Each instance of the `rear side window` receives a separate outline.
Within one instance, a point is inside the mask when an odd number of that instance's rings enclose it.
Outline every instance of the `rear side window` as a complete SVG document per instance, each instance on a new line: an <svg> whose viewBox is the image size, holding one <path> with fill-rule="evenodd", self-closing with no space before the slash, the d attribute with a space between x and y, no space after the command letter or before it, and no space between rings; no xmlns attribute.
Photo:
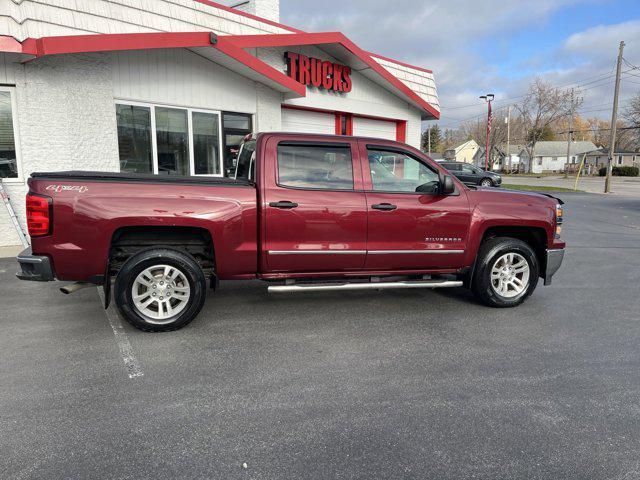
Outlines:
<svg viewBox="0 0 640 480"><path fill-rule="evenodd" d="M349 146L331 145L307 145L279 144L278 149L278 182L281 186L297 188L334 190L354 190L354 182L351 150Z"/></svg>

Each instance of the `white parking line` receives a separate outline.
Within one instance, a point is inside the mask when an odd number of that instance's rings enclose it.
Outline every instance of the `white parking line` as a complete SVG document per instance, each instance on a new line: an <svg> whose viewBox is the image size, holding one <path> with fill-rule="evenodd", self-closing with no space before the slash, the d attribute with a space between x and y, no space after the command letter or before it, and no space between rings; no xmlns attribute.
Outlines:
<svg viewBox="0 0 640 480"><path fill-rule="evenodd" d="M112 304L105 312L108 321L112 329L124 363L130 379L140 377L144 375L127 336L119 315ZM97 290L103 306L104 304L104 294L101 287L98 287Z"/></svg>

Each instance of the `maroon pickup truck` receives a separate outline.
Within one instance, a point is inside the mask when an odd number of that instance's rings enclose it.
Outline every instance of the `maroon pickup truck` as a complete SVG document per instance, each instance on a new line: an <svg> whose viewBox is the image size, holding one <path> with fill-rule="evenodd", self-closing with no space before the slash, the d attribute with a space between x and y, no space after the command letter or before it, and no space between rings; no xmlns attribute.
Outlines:
<svg viewBox="0 0 640 480"><path fill-rule="evenodd" d="M78 282L62 289L65 294L90 285L103 285L107 308L113 283L115 302L122 315L137 328L148 331L173 331L189 323L202 309L207 288L217 289L219 280L259 279L269 282L269 292L292 292L365 289L469 287L486 306L511 307L520 304L534 291L541 276L547 286L563 260L565 243L560 240L562 201L549 196L488 188L466 186L421 152L401 143L369 138L273 133L266 133L247 138L240 149L235 178L192 177L96 172L34 173L29 180L26 217L33 247L19 255L20 279L42 281L58 280Z"/></svg>

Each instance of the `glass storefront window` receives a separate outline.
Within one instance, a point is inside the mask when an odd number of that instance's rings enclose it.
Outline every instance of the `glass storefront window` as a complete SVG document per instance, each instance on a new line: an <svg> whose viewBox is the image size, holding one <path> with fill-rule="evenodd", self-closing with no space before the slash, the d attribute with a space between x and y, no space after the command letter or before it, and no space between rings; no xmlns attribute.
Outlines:
<svg viewBox="0 0 640 480"><path fill-rule="evenodd" d="M225 129L251 130L251 116L246 114L240 114L225 112L224 115L224 125Z"/></svg>
<svg viewBox="0 0 640 480"><path fill-rule="evenodd" d="M7 90L0 90L0 177L4 179L19 178L16 144L14 136L14 127L11 91Z"/></svg>
<svg viewBox="0 0 640 480"><path fill-rule="evenodd" d="M158 173L163 173L183 175L190 175L188 127L187 110L162 107L156 107L155 109Z"/></svg>
<svg viewBox="0 0 640 480"><path fill-rule="evenodd" d="M210 113L198 112L193 112L192 117L194 160L194 171L196 175L211 175L220 174L220 126L219 115Z"/></svg>
<svg viewBox="0 0 640 480"><path fill-rule="evenodd" d="M194 175L222 176L226 173L223 164L228 155L237 154L237 149L244 136L250 132L252 116L248 114L221 112L133 102L116 103L117 129L121 172L130 172L166 174L190 176ZM245 129L227 129L224 124L227 120L237 127L249 127Z"/></svg>
<svg viewBox="0 0 640 480"><path fill-rule="evenodd" d="M117 104L116 107L120 168L123 172L149 173L153 173L152 147L151 140L151 112L149 107Z"/></svg>

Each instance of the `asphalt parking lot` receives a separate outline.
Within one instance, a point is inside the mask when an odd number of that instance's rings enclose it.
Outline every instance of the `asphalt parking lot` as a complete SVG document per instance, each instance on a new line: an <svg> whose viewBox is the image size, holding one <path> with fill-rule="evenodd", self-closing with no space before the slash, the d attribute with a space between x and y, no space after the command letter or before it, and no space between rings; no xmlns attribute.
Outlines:
<svg viewBox="0 0 640 480"><path fill-rule="evenodd" d="M634 479L640 477L640 198L563 194L566 204L565 237L569 244L565 264L550 287L540 287L526 304L515 310L493 310L479 305L463 290L311 293L280 296L269 295L261 283L223 284L223 289L210 297L201 316L186 329L168 334L146 334L122 324L113 310L105 314L95 288L66 297L58 292L58 284L33 284L14 280L15 262L0 260L0 477L5 478L115 478L300 479L323 478L394 479L527 478Z"/></svg>

